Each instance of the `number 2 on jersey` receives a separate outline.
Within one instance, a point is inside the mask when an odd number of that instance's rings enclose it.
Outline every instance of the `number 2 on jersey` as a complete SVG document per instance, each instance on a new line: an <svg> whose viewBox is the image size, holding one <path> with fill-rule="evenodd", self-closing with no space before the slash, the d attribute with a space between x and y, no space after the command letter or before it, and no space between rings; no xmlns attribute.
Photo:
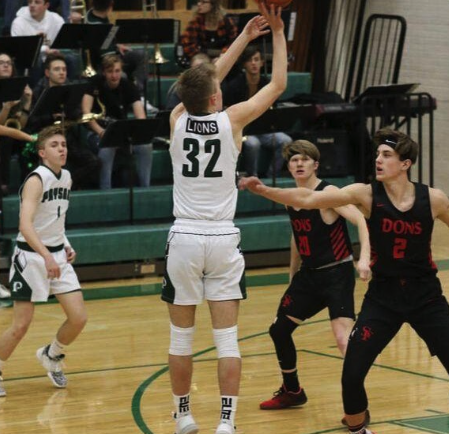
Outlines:
<svg viewBox="0 0 449 434"><path fill-rule="evenodd" d="M190 164L183 164L182 169L182 175L186 177L198 177L200 174L200 167L198 157L200 150L200 145L198 140L193 138L186 138L183 142L183 150L187 152L186 158L189 160ZM209 154L212 154L210 159L204 171L204 177L209 178L222 177L222 171L215 171L215 166L219 158L221 151L221 143L219 139L206 140L204 151Z"/></svg>
<svg viewBox="0 0 449 434"><path fill-rule="evenodd" d="M405 252L407 245L407 240L403 238L395 238L393 250L393 257L396 259L400 259L405 257Z"/></svg>

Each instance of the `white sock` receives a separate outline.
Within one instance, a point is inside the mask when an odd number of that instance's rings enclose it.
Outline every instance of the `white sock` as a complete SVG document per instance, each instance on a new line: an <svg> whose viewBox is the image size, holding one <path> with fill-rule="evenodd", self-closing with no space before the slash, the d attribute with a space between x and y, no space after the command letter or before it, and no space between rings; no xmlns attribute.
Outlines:
<svg viewBox="0 0 449 434"><path fill-rule="evenodd" d="M220 423L224 423L229 424L234 428L234 423L237 407L238 396L231 396L221 395L221 404L222 402L221 408Z"/></svg>
<svg viewBox="0 0 449 434"><path fill-rule="evenodd" d="M173 394L173 400L175 408L175 412L178 418L184 416L191 414L190 407L190 394L182 395L181 396Z"/></svg>
<svg viewBox="0 0 449 434"><path fill-rule="evenodd" d="M64 345L62 344L55 338L51 344L48 351L48 356L49 354L50 358L55 358L64 353Z"/></svg>

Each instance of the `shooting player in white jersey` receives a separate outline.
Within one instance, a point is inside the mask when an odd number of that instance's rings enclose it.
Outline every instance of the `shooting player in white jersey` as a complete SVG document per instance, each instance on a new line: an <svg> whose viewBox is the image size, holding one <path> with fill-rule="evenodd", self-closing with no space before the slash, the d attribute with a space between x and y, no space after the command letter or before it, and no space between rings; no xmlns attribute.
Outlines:
<svg viewBox="0 0 449 434"><path fill-rule="evenodd" d="M13 255L10 276L11 297L14 302L13 324L0 336L0 371L26 333L33 317L34 303L47 301L50 295L54 295L62 306L67 318L58 330L53 342L37 350L36 356L47 371L48 375L55 387L66 388L67 380L62 370L62 361L65 347L74 341L86 324L87 316L79 281L71 264L75 259L76 254L65 235L65 217L69 204L70 192L72 183L70 173L62 168L66 164L67 154L66 140L60 127L50 127L43 130L39 135L36 146L41 163L26 179L19 192L21 201L19 231L16 248ZM2 381L0 381L0 396L6 396Z"/></svg>
<svg viewBox="0 0 449 434"><path fill-rule="evenodd" d="M215 434L233 434L241 372L241 361L237 338L237 324L239 301L246 298L244 286L244 260L239 247L240 233L233 223L237 198L235 178L237 158L241 149L243 128L267 110L286 88L287 74L287 56L281 7L276 12L273 5L268 13L264 3L259 3L262 15L251 20L229 49L215 64L205 64L185 71L178 81L177 87L182 103L174 108L170 116L171 136L170 150L174 174L174 214L176 219L168 238L166 257L166 271L161 298L168 303L171 334L169 353L169 365L175 411L176 434L193 434L199 431L190 409L190 391L193 367L192 352L196 306L207 300L211 315L214 340L218 355L218 378L221 397L221 414ZM273 43L273 68L271 81L250 99L222 111L221 82L251 40L268 32L267 23L271 28Z"/></svg>

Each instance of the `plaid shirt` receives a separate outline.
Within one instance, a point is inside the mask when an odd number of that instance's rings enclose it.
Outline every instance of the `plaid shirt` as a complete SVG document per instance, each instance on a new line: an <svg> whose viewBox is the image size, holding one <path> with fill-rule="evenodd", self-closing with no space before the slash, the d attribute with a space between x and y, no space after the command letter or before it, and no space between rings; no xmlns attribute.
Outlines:
<svg viewBox="0 0 449 434"><path fill-rule="evenodd" d="M190 21L186 29L181 36L181 42L185 56L189 58L200 52L204 52L207 54L207 49L219 49L224 53L236 38L237 36L237 28L230 17L225 16L224 19L219 21L217 30L213 32L215 35L215 40L213 41L208 40L208 36L211 32L205 29L205 18L203 15L199 15Z"/></svg>

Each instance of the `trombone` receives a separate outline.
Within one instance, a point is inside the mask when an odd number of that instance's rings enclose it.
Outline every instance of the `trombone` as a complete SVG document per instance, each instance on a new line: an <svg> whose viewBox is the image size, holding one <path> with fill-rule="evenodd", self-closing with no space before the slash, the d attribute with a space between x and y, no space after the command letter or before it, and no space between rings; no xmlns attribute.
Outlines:
<svg viewBox="0 0 449 434"><path fill-rule="evenodd" d="M160 18L158 13L157 6L157 0L150 0L149 5L146 0L142 0L143 15L146 19L148 9L150 9L152 17L156 19ZM150 63L157 64L164 64L170 61L164 58L160 48L160 44L156 43L154 46L154 51L152 59L151 58Z"/></svg>
<svg viewBox="0 0 449 434"><path fill-rule="evenodd" d="M87 8L85 0L70 0L70 16L72 17L73 12L76 12L80 14L82 23L87 23ZM86 49L85 51L86 61L86 66L84 70L81 75L86 78L94 77L97 73L92 65L91 59L91 55L90 50Z"/></svg>

